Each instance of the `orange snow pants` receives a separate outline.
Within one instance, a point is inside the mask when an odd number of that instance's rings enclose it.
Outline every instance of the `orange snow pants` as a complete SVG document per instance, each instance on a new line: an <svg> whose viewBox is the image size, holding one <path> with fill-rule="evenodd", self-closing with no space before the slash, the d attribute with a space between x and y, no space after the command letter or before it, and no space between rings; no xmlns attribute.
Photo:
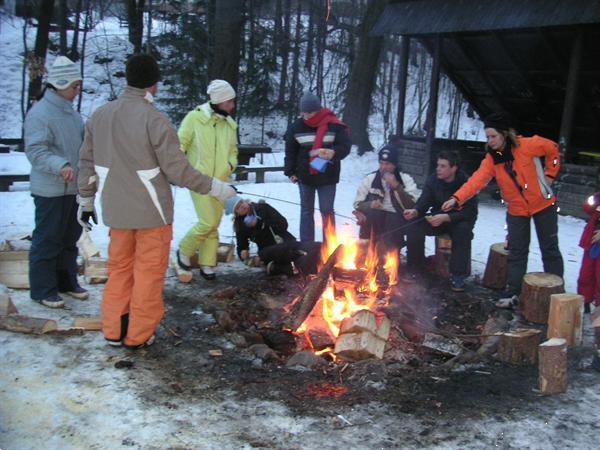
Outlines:
<svg viewBox="0 0 600 450"><path fill-rule="evenodd" d="M103 293L102 312L103 333L106 339L118 341L124 338L123 344L133 346L143 344L152 336L164 313L163 291L165 272L168 264L172 231L171 224L159 227L144 229L121 229L111 228L110 235L108 266L108 279ZM127 330L122 330L122 318L128 316Z"/></svg>

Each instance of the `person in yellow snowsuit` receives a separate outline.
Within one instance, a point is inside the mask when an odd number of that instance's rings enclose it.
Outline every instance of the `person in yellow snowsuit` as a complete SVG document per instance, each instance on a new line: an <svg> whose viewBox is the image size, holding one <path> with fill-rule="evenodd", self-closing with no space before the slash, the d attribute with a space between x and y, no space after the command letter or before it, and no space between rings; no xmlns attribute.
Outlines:
<svg viewBox="0 0 600 450"><path fill-rule="evenodd" d="M237 167L237 124L231 115L235 107L236 92L227 81L217 79L210 82L207 90L210 100L189 112L184 119L178 131L182 151L186 153L189 161L193 167L202 173L226 182ZM208 280L216 279L214 268L217 263L217 252L219 240L218 229L223 212L224 203L213 196L190 192L198 219L197 223L191 227L179 244L177 255L178 263L184 270L190 270L191 265L190 258L197 253L201 276Z"/></svg>

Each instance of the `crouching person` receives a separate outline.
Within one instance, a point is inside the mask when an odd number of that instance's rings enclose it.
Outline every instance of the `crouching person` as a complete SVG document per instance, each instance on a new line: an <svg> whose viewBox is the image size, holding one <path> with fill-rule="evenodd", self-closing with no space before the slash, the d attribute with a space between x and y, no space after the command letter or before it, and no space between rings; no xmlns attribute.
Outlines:
<svg viewBox="0 0 600 450"><path fill-rule="evenodd" d="M108 280L104 289L102 305L102 323L104 336L110 345L136 349L154 343L154 332L164 313L163 294L164 277L169 258L173 218L173 201L170 183L204 194L209 194L224 201L236 193L232 187L216 179L202 174L194 169L181 151L176 132L169 120L153 106L153 96L157 93L160 74L156 61L149 55L135 54L128 60L126 68L127 87L119 98L97 109L87 123L80 158L78 219L83 227L90 228L90 218L97 223L93 197L100 190L104 224L110 227L108 266Z"/></svg>
<svg viewBox="0 0 600 450"><path fill-rule="evenodd" d="M264 202L254 203L235 196L227 201L226 210L234 213L234 228L237 244L237 253L240 259L250 266L266 265L268 275L286 274L290 276L294 274L294 263L304 275L315 273L318 262L321 242L298 242L294 236L287 231L288 225L287 220L276 209ZM254 242L258 248L258 255L250 256L250 242Z"/></svg>
<svg viewBox="0 0 600 450"><path fill-rule="evenodd" d="M437 157L436 173L428 177L424 186L423 191L414 208L404 211L404 217L410 220L425 216L426 221L417 221L407 228L407 263L409 271L405 280L414 279L424 272L425 265L424 244L426 235L434 235L449 234L452 240L451 255L449 265L451 289L458 292L465 291L465 279L468 273L471 256L471 242L473 238L473 230L477 217L477 198L473 197L463 205L462 209L445 213L441 213L442 204L450 198L456 190L464 184L468 178L464 172L460 170L458 156L455 152L443 151ZM431 208L432 215L426 215Z"/></svg>
<svg viewBox="0 0 600 450"><path fill-rule="evenodd" d="M405 226L407 222L403 215L404 211L414 207L418 191L416 184L411 176L399 171L398 156L396 149L385 145L379 152L379 166L378 170L367 175L363 180L357 191L354 206L360 227L359 235L360 239L374 239L376 245L385 252L398 251L404 244Z"/></svg>

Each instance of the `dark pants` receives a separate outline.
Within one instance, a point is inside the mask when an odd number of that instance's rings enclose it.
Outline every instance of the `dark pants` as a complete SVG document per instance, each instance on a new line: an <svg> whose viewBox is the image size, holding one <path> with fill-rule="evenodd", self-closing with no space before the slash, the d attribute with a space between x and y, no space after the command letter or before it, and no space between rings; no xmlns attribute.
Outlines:
<svg viewBox="0 0 600 450"><path fill-rule="evenodd" d="M74 194L65 196L48 198L33 195L35 207L35 228L33 232L29 261L30 296L35 300L42 300L60 292L72 291L78 286L77 275L77 260L78 250L76 244L82 232L82 228L77 221L77 206Z"/></svg>
<svg viewBox="0 0 600 450"><path fill-rule="evenodd" d="M425 236L437 236L442 234L446 234L450 235L452 242L451 255L449 263L449 270L452 275L461 276L467 276L469 269L469 264L471 257L471 243L473 236L474 222L461 221L454 223L445 223L437 227L432 227L426 220L420 220L407 227L407 262L408 270L414 272L423 272L425 268L425 257L424 253L425 241Z"/></svg>
<svg viewBox="0 0 600 450"><path fill-rule="evenodd" d="M303 275L316 274L320 258L321 242L309 242L287 241L285 242L265 247L259 250L258 254L261 260L266 264L272 261L275 263L276 267L275 273L289 273L291 270L291 262L293 262Z"/></svg>
<svg viewBox="0 0 600 450"><path fill-rule="evenodd" d="M508 237L509 242L507 280L507 291L519 293L521 289L522 279L527 270L527 266L531 232L530 217L507 215ZM543 262L544 271L562 277L564 272L563 261L558 244L558 235L557 212L556 205L552 205L532 216L535 226Z"/></svg>
<svg viewBox="0 0 600 450"><path fill-rule="evenodd" d="M325 239L325 225L330 222L335 228L334 204L336 189L336 184L325 185L321 186L314 186L298 183L299 187L301 207L300 226L300 241L305 242L315 241L314 207L315 199L315 193L318 193L319 209L322 217L323 233L323 239Z"/></svg>
<svg viewBox="0 0 600 450"><path fill-rule="evenodd" d="M406 231L404 228L407 223L402 214L375 209L369 209L364 212L367 220L360 228L359 235L360 239L369 239L373 238L376 243L381 243L384 247L386 251L391 250L399 250L404 244L404 235Z"/></svg>

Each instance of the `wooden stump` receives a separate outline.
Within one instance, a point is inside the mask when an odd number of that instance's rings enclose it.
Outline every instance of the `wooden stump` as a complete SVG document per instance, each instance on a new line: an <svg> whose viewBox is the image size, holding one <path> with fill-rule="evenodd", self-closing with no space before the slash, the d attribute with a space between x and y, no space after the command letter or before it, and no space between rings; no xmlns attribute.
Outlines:
<svg viewBox="0 0 600 450"><path fill-rule="evenodd" d="M491 244L482 283L483 285L489 288L496 289L502 289L505 287L507 279L507 263L508 251L505 247L505 242Z"/></svg>
<svg viewBox="0 0 600 450"><path fill-rule="evenodd" d="M569 346L578 346L582 344L583 305L584 299L581 295L565 293L566 294L552 294L549 313L547 338L564 338Z"/></svg>
<svg viewBox="0 0 600 450"><path fill-rule="evenodd" d="M512 332L502 333L498 348L498 358L503 362L514 365L533 365L537 361L538 349L541 339L541 331L534 329L518 329Z"/></svg>
<svg viewBox="0 0 600 450"><path fill-rule="evenodd" d="M0 283L6 285L7 287L21 289L27 289L30 287L29 282L29 251L24 250L12 251L0 251Z"/></svg>
<svg viewBox="0 0 600 450"><path fill-rule="evenodd" d="M550 306L550 296L553 294L564 293L564 282L562 278L556 275L542 272L533 272L525 275L523 279L521 293L519 296L519 301L520 309L525 319L530 322L540 324L546 324L548 321L548 317Z"/></svg>
<svg viewBox="0 0 600 450"><path fill-rule="evenodd" d="M565 392L567 389L567 341L562 338L552 338L539 346L539 388L542 394L553 394Z"/></svg>
<svg viewBox="0 0 600 450"><path fill-rule="evenodd" d="M451 255L452 241L449 235L443 234L436 237L435 266L435 273L439 276L446 279L450 278L449 264ZM471 272L471 263L469 259L469 263L466 276L469 276Z"/></svg>

